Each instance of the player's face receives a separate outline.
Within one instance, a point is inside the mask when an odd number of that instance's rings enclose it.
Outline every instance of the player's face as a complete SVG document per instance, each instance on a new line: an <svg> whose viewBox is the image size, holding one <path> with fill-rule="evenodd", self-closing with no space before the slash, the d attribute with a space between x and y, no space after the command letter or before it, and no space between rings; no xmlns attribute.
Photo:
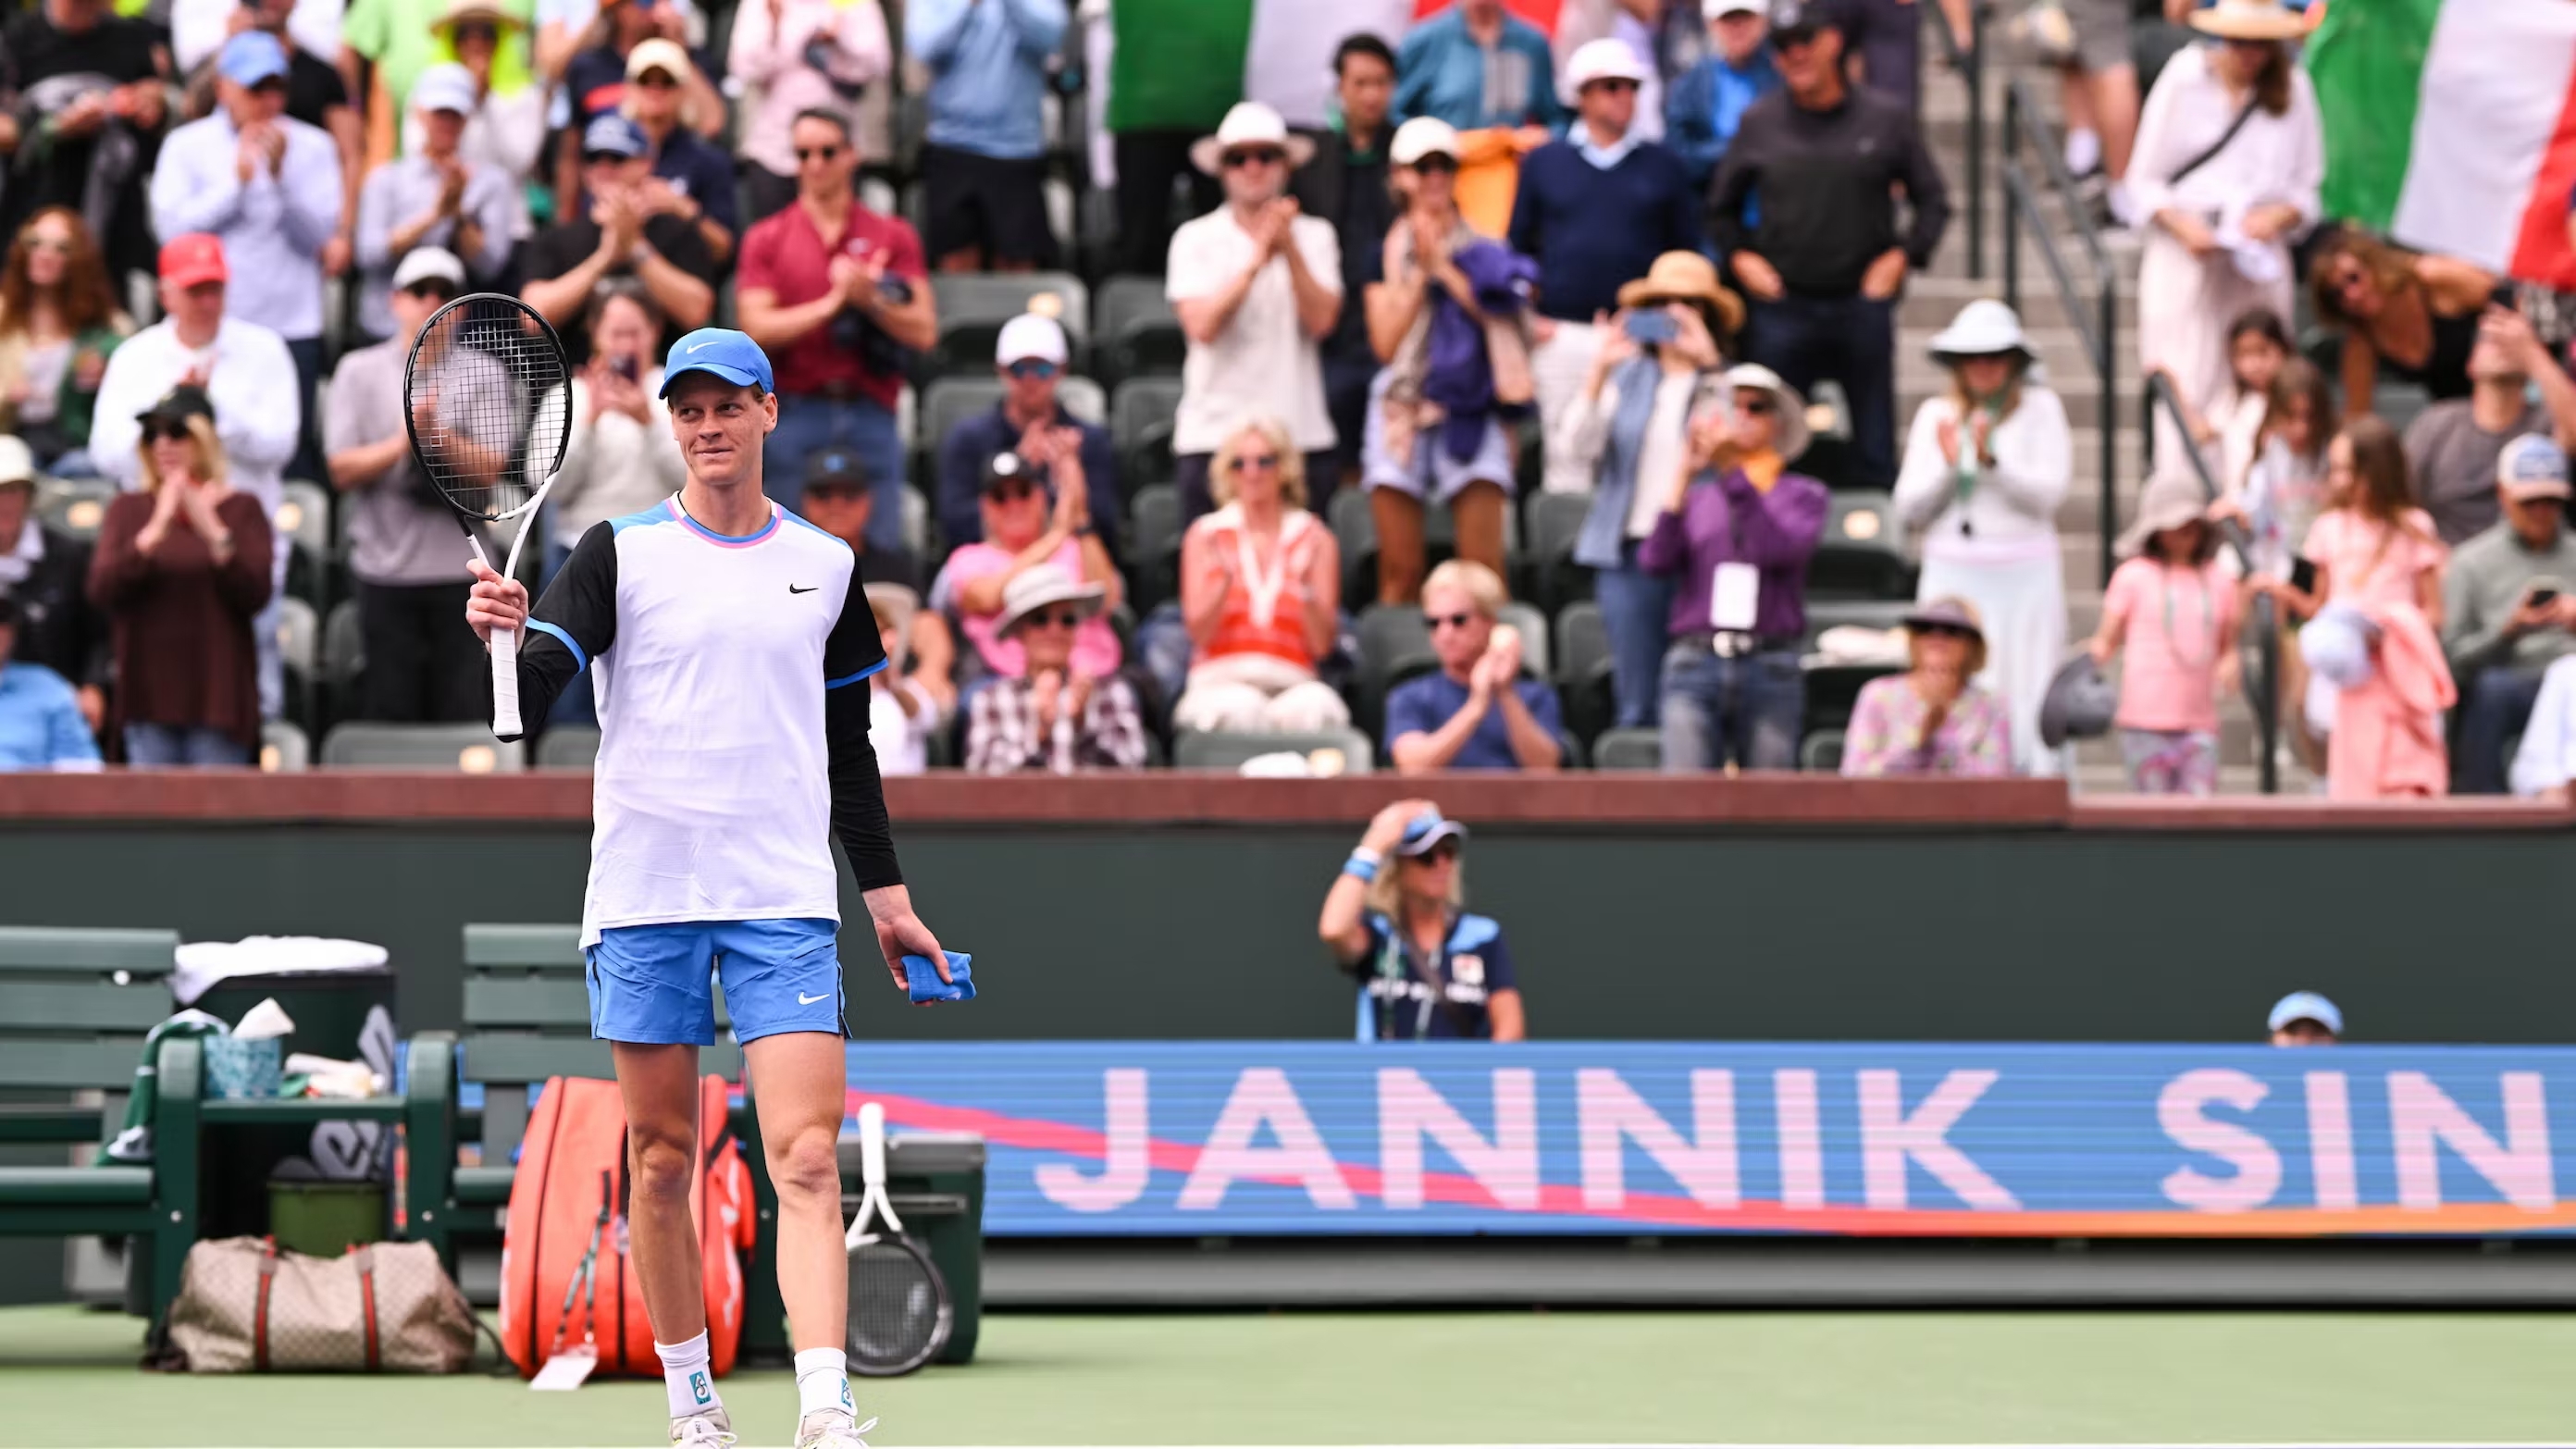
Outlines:
<svg viewBox="0 0 2576 1449"><path fill-rule="evenodd" d="M671 392L668 405L674 434L691 476L702 483L720 487L749 483L757 488L762 442L777 423L776 396L699 373L686 376Z"/></svg>

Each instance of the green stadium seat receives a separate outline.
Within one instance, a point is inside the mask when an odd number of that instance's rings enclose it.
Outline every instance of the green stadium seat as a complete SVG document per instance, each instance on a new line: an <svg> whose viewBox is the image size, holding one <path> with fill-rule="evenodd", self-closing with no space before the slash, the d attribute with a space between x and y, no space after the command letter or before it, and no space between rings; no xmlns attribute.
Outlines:
<svg viewBox="0 0 2576 1449"><path fill-rule="evenodd" d="M1002 326L1030 310L1052 311L1067 333L1074 365L1079 366L1086 355L1090 313L1088 290L1080 278L1059 271L1009 274L938 273L931 280L938 307L938 338L932 357L938 372L948 375L991 375L995 362L995 347Z"/></svg>
<svg viewBox="0 0 2576 1449"><path fill-rule="evenodd" d="M446 769L468 774L515 773L526 769L522 743L494 740L488 723L480 721L457 724L401 724L355 721L335 725L324 738L320 759L325 768Z"/></svg>
<svg viewBox="0 0 2576 1449"><path fill-rule="evenodd" d="M1059 403L1070 416L1084 423L1096 426L1106 426L1108 419L1108 395L1099 383L1087 377L1064 376L1058 385L1057 394Z"/></svg>
<svg viewBox="0 0 2576 1449"><path fill-rule="evenodd" d="M1589 599L1592 594L1592 570L1573 561L1573 549L1592 504L1592 495L1540 492L1530 495L1526 502L1526 547L1519 590L1547 611L1554 612L1579 599Z"/></svg>
<svg viewBox="0 0 2576 1449"><path fill-rule="evenodd" d="M1604 771L1655 771L1661 769L1660 735L1655 729L1624 728L1606 731L1594 740L1592 749L1594 768Z"/></svg>
<svg viewBox="0 0 2576 1449"><path fill-rule="evenodd" d="M1568 732L1587 740L1609 728L1615 717L1611 650L1603 617L1596 602L1586 599L1568 605L1555 617L1555 679ZM1592 751L1598 768L1612 768L1603 762L1597 743Z"/></svg>
<svg viewBox="0 0 2576 1449"><path fill-rule="evenodd" d="M1165 600L1177 597L1180 550L1184 531L1178 489L1170 483L1154 483L1134 491L1130 500L1125 542L1132 598L1139 612L1148 612Z"/></svg>
<svg viewBox="0 0 2576 1449"><path fill-rule="evenodd" d="M323 620L317 683L308 719L304 723L309 731L320 733L330 721L353 713L365 665L363 630L354 599L344 599L333 605Z"/></svg>
<svg viewBox="0 0 2576 1449"><path fill-rule="evenodd" d="M1311 733L1242 733L1181 731L1174 745L1174 763L1177 768L1235 770L1248 760L1264 755L1286 752L1311 756L1318 751L1337 751L1340 757L1340 774L1365 774L1374 772L1374 752L1368 737L1352 729Z"/></svg>
<svg viewBox="0 0 2576 1449"><path fill-rule="evenodd" d="M1839 774L1847 734L1842 728L1817 730L1807 735L1800 745L1799 766L1802 771L1824 774Z"/></svg>
<svg viewBox="0 0 2576 1449"><path fill-rule="evenodd" d="M1095 348L1100 375L1113 385L1138 376L1179 375L1188 344L1174 309L1166 297L1162 277L1123 275L1108 278L1098 291Z"/></svg>
<svg viewBox="0 0 2576 1449"><path fill-rule="evenodd" d="M290 595L278 601L277 642L285 678L286 710L298 721L312 720L318 682L321 624L313 605L303 598Z"/></svg>
<svg viewBox="0 0 2576 1449"><path fill-rule="evenodd" d="M961 422L992 410L1004 397L1004 382L987 368L983 375L942 376L932 381L919 395L917 445L924 459L934 462L947 435Z"/></svg>
<svg viewBox="0 0 2576 1449"><path fill-rule="evenodd" d="M1911 597L1913 573L1900 547L1900 530L1891 495L1874 491L1841 491L1831 495L1831 511L1822 540L1809 568L1810 596L1888 599Z"/></svg>
<svg viewBox="0 0 2576 1449"><path fill-rule="evenodd" d="M1174 417L1183 389L1178 377L1132 377L1120 383L1112 395L1110 415L1113 443L1118 455L1121 480L1131 494L1141 486L1172 481L1175 475L1171 444Z"/></svg>
<svg viewBox="0 0 2576 1449"><path fill-rule="evenodd" d="M601 731L595 726L566 724L549 727L536 745L534 764L540 768L588 770L594 768L601 743Z"/></svg>

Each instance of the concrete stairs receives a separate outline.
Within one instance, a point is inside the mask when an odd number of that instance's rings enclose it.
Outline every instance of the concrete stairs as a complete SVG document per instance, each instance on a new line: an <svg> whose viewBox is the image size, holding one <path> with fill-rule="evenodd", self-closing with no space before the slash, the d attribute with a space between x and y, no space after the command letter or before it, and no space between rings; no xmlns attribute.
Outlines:
<svg viewBox="0 0 2576 1449"><path fill-rule="evenodd" d="M2042 359L2047 381L2064 402L2074 434L2075 476L2057 522L2063 540L2070 648L2090 637L2098 624L2104 580L2099 551L2105 524L2099 460L2104 427L2113 429L2113 530L2133 515L2146 471L2141 413L2144 390L2138 370L2136 281L2140 249L2135 235L2107 232L2103 240L2119 293L2114 316L2115 399L2106 403L2080 327L2097 322L2091 260L2075 227L2042 182L2041 208L2079 292L2083 322L2067 313L2038 240L2024 231L2018 250L2021 318ZM1929 268L1911 279L1898 315L1899 442L1916 407L1947 387L1947 374L1928 357L1928 341L1971 299L2003 296L2002 210L2006 204L2000 165L2006 75L2022 75L2057 135L2055 76L1999 53L1989 61L1985 85L1986 172L1981 197L1966 194L1967 86L1940 61L1940 47L1927 36L1923 98L1924 132L1951 190L1953 214L1942 248ZM2220 792L2249 795L2259 790L2258 729L2241 695L2222 705ZM2127 788L2116 740L2086 742L2077 748L2072 782L2081 793L2117 793ZM1968 275L1968 211L1975 204L1986 211L1984 276ZM2283 793L2307 791L2309 778L2292 763L2282 770Z"/></svg>

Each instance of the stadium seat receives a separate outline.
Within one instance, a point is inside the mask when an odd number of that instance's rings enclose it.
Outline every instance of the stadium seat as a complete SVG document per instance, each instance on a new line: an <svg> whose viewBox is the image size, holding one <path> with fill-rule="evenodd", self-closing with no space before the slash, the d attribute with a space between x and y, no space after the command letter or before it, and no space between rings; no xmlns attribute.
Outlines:
<svg viewBox="0 0 2576 1449"><path fill-rule="evenodd" d="M930 508L920 488L906 482L901 491L901 536L905 549L917 559L929 558Z"/></svg>
<svg viewBox="0 0 2576 1449"><path fill-rule="evenodd" d="M467 774L516 773L526 768L522 744L496 741L487 722L453 724L397 724L353 721L334 726L324 738L320 761L326 768L451 769Z"/></svg>
<svg viewBox="0 0 2576 1449"><path fill-rule="evenodd" d="M327 604L331 585L330 562L333 551L333 511L331 494L320 485L305 479L287 479L283 485L281 500L270 516L273 529L289 540L290 554L287 585L290 596L312 601L317 607Z"/></svg>
<svg viewBox="0 0 2576 1449"><path fill-rule="evenodd" d="M365 665L363 633L355 600L341 600L325 615L321 632L319 665L311 715L306 728L319 732L328 721L352 712Z"/></svg>
<svg viewBox="0 0 2576 1449"><path fill-rule="evenodd" d="M1111 401L1111 431L1119 462L1121 481L1131 494L1141 486L1170 481L1175 477L1171 443L1174 417L1183 387L1178 377L1132 377L1118 384Z"/></svg>
<svg viewBox="0 0 2576 1449"><path fill-rule="evenodd" d="M1807 694L1806 721L1812 731L1842 726L1849 720L1861 688L1870 680L1900 670L1903 664L1874 662L1826 663L1809 660L1804 671ZM1810 638L1822 635L1828 629L1845 626L1882 630L1895 629L1912 607L1911 600L1821 600L1809 600L1807 611Z"/></svg>
<svg viewBox="0 0 2576 1449"><path fill-rule="evenodd" d="M1164 600L1177 597L1179 558L1183 532L1177 488L1168 483L1156 483L1136 490L1131 497L1125 541L1132 600L1140 613L1149 612Z"/></svg>
<svg viewBox="0 0 2576 1449"><path fill-rule="evenodd" d="M1899 546L1899 529L1891 495L1882 492L1846 491L1833 494L1827 527L1809 569L1809 591L1813 596L1891 599L1911 596L1911 570Z"/></svg>
<svg viewBox="0 0 2576 1449"><path fill-rule="evenodd" d="M1656 730L1641 728L1612 729L1600 735L1593 743L1594 768L1605 771L1655 771L1661 768L1660 736Z"/></svg>
<svg viewBox="0 0 2576 1449"><path fill-rule="evenodd" d="M1097 297L1095 352L1098 374L1113 385L1135 377L1179 374L1188 344L1160 277L1123 275L1107 278Z"/></svg>
<svg viewBox="0 0 2576 1449"><path fill-rule="evenodd" d="M943 376L932 381L921 394L918 410L918 447L925 458L935 460L942 443L958 423L992 410L1003 400L1004 381L991 373L988 367L983 376Z"/></svg>
<svg viewBox="0 0 2576 1449"><path fill-rule="evenodd" d="M290 596L279 601L277 640L284 673L288 711L299 719L310 720L319 662L320 622L312 605L302 598Z"/></svg>
<svg viewBox="0 0 2576 1449"><path fill-rule="evenodd" d="M1061 271L1007 274L936 273L931 280L937 303L939 332L933 358L937 372L947 375L989 375L994 367L996 342L1001 328L1012 319L1031 311L1052 311L1068 335L1073 365L1079 368L1086 354L1090 314L1088 290L1079 278Z"/></svg>
<svg viewBox="0 0 2576 1449"><path fill-rule="evenodd" d="M534 764L540 768L589 770L594 768L601 743L601 731L595 726L571 724L551 726L540 739L535 750Z"/></svg>
<svg viewBox="0 0 2576 1449"><path fill-rule="evenodd" d="M1182 731L1177 737L1173 753L1176 768L1237 770L1247 761L1262 755L1285 753L1305 754L1321 773L1366 774L1374 771L1374 754L1369 738L1354 729L1313 733L1239 733Z"/></svg>
<svg viewBox="0 0 2576 1449"><path fill-rule="evenodd" d="M56 478L39 489L35 512L44 526L80 540L94 539L103 524L106 508L119 492L115 484L102 479L61 480Z"/></svg>
<svg viewBox="0 0 2576 1449"><path fill-rule="evenodd" d="M1109 419L1107 394L1100 384L1087 377L1065 376L1059 384L1057 394L1059 403L1070 416L1084 423L1096 426L1105 426Z"/></svg>
<svg viewBox="0 0 2576 1449"><path fill-rule="evenodd" d="M1524 674L1542 681L1552 680L1550 626L1545 615L1529 603L1514 601L1506 604L1497 616L1497 623L1511 625L1519 633L1522 643Z"/></svg>
<svg viewBox="0 0 2576 1449"><path fill-rule="evenodd" d="M1839 774L1847 734L1842 728L1815 730L1802 741L1799 756L1799 768L1804 771L1823 774Z"/></svg>
<svg viewBox="0 0 2576 1449"><path fill-rule="evenodd" d="M1518 591L1549 612L1561 611L1569 603L1592 596L1592 570L1573 562L1572 553L1593 499L1589 494L1547 493L1542 491L1527 497L1526 540Z"/></svg>
<svg viewBox="0 0 2576 1449"><path fill-rule="evenodd" d="M1580 600L1565 607L1555 619L1555 679L1568 732L1588 740L1609 728L1615 718L1611 651L1601 610L1593 600ZM1597 768L1611 768L1602 762L1597 742L1592 751Z"/></svg>
<svg viewBox="0 0 2576 1449"><path fill-rule="evenodd" d="M1408 679L1440 667L1420 610L1417 606L1370 604L1358 612L1355 629L1359 645L1358 669L1353 689L1355 726L1373 737L1382 737L1387 696L1394 687Z"/></svg>
<svg viewBox="0 0 2576 1449"><path fill-rule="evenodd" d="M301 773L312 768L310 737L297 725L284 721L269 721L262 726L258 766L265 773Z"/></svg>

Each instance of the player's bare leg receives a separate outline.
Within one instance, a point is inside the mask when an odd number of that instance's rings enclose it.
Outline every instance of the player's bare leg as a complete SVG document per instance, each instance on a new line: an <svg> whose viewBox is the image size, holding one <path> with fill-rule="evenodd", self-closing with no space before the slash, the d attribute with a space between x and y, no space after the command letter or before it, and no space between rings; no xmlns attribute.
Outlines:
<svg viewBox="0 0 2576 1449"><path fill-rule="evenodd" d="M778 1195L777 1268L796 1358L800 1416L797 1449L842 1449L859 1444L855 1405L846 1376L848 1270L836 1145L847 1102L845 1042L835 1034L790 1031L745 1044L746 1062L768 1169Z"/></svg>
<svg viewBox="0 0 2576 1449"><path fill-rule="evenodd" d="M690 1211L691 1181L697 1170L698 1047L690 1045L611 1044L628 1126L631 1200L627 1214L631 1248L657 1350L664 1360L672 1445L695 1449L732 1442L730 1423L713 1383L709 1362L699 1236Z"/></svg>

